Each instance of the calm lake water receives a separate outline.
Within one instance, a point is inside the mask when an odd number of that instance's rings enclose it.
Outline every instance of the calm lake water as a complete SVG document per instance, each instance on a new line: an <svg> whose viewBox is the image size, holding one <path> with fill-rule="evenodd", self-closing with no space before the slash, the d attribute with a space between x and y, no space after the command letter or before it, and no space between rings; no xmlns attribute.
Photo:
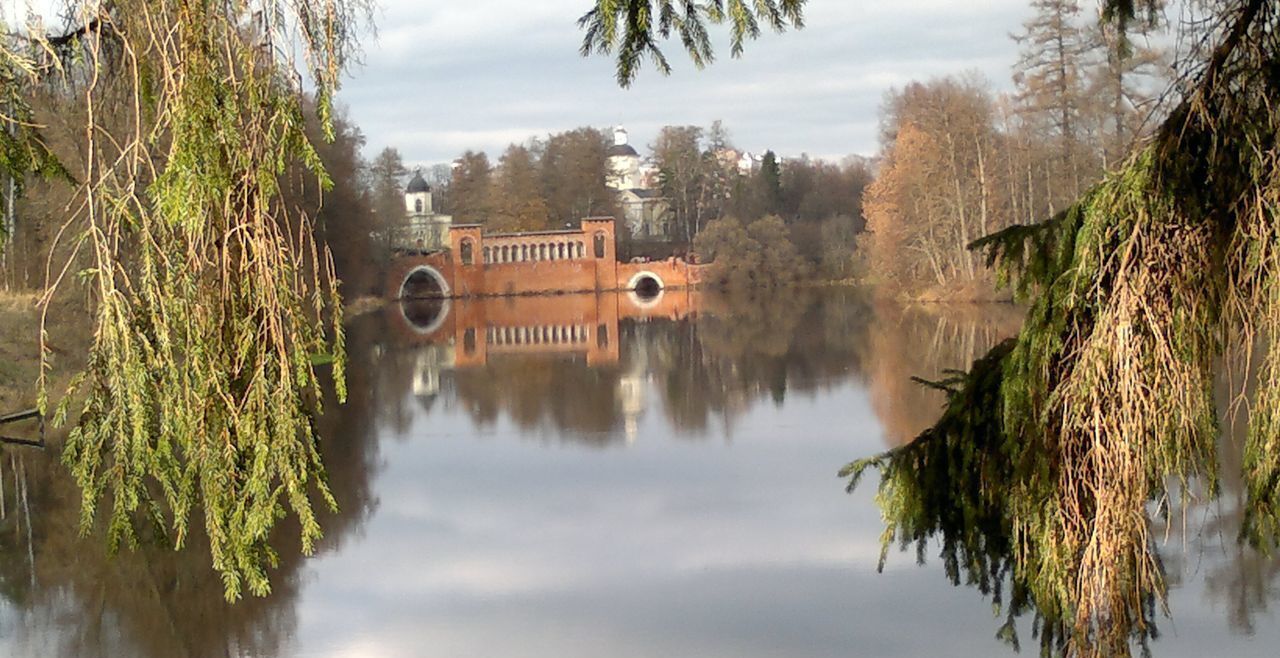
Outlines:
<svg viewBox="0 0 1280 658"><path fill-rule="evenodd" d="M901 308L874 304L853 290L834 289L752 299L669 292L654 300L617 294L398 305L351 322L351 401L323 418L324 456L341 513L324 517L325 538L314 557L300 556L293 525L281 523L272 596L227 605L200 536L179 553L148 543L109 559L101 537L77 537L78 493L54 455L10 447L0 454L0 656L362 656L520 657L972 656L1015 655L995 634L1002 621L981 591L951 584L931 547L917 566L914 552L891 550L885 573L877 573L882 528L873 474L850 496L836 473L845 462L899 445L934 421L943 399L909 380L965 366L1017 328L1019 313L1008 307ZM1155 656L1276 656L1280 633L1274 608L1280 564L1237 545L1239 449L1229 436L1222 441L1224 496L1157 530L1171 586L1171 617L1160 621ZM1023 620L1022 652L1036 655L1029 620Z"/></svg>

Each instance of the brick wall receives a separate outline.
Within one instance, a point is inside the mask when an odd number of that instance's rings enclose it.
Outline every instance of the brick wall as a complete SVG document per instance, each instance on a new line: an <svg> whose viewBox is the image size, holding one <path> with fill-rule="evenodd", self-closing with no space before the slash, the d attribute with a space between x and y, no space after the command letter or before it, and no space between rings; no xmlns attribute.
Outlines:
<svg viewBox="0 0 1280 658"><path fill-rule="evenodd" d="M462 298L475 296L518 295L629 289L641 274L656 278L663 288L681 288L698 284L702 267L674 259L641 264L617 263L614 220L610 218L583 219L579 230L510 234L484 235L478 225L456 225L449 232L449 251L423 255L407 255L396 259L389 271L386 288L388 298L399 298L405 280L415 269L425 266L437 272L444 281L448 296Z"/></svg>

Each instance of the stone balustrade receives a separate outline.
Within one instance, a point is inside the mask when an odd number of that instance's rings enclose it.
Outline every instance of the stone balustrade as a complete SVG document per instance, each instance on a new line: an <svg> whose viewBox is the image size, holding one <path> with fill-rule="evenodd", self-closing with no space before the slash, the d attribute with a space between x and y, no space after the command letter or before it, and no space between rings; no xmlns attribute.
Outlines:
<svg viewBox="0 0 1280 658"><path fill-rule="evenodd" d="M483 236L482 262L486 265L548 261L583 260L597 257L593 250L588 249L585 238L579 230L560 232L532 233L513 235L487 235Z"/></svg>

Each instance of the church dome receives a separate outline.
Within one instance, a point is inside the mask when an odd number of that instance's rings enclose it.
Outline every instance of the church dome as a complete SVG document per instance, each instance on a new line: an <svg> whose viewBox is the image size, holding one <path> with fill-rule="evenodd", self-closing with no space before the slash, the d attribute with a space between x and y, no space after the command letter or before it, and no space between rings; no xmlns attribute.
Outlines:
<svg viewBox="0 0 1280 658"><path fill-rule="evenodd" d="M607 155L610 157L638 157L637 151L629 145L629 136L626 130L621 126L617 126L614 130L614 144L607 149Z"/></svg>
<svg viewBox="0 0 1280 658"><path fill-rule="evenodd" d="M413 194L417 193L430 192L431 188L419 171L419 172L415 172L415 176L408 184L406 191L407 194Z"/></svg>
<svg viewBox="0 0 1280 658"><path fill-rule="evenodd" d="M615 144L607 149L607 155L610 157L616 157L620 156L627 157L638 157L638 154L636 150L628 144Z"/></svg>

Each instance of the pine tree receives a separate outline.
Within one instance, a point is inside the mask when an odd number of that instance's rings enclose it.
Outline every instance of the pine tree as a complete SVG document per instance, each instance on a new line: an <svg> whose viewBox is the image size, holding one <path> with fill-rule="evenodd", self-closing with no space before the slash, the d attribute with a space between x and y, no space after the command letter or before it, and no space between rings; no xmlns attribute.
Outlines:
<svg viewBox="0 0 1280 658"><path fill-rule="evenodd" d="M456 224L475 224L488 222L492 214L492 168L486 153L467 150L459 159L453 171L450 187L450 208Z"/></svg>
<svg viewBox="0 0 1280 658"><path fill-rule="evenodd" d="M1079 140L1080 134L1081 110L1085 97L1085 65L1091 47L1084 29L1078 24L1080 11L1077 0L1032 0L1035 16L1024 24L1024 32L1014 37L1022 47L1021 57L1015 69L1015 82L1019 90L1018 99L1028 117L1048 126L1059 142L1058 150L1059 168L1051 175L1065 179L1066 185L1059 183L1056 198L1064 202L1074 199L1083 187L1085 163L1081 162Z"/></svg>
<svg viewBox="0 0 1280 658"><path fill-rule="evenodd" d="M580 18L578 24L585 32L580 52L584 56L596 53L616 56L618 83L624 87L629 86L647 57L662 74L670 73L671 67L657 42L676 35L697 67L701 68L715 59L709 35L708 25L729 23L730 27L732 57L741 56L745 42L761 35L761 24L780 33L788 27L803 28L803 0L756 0L750 3L739 0L714 0L710 2L682 2L678 0L596 0L595 7Z"/></svg>
<svg viewBox="0 0 1280 658"><path fill-rule="evenodd" d="M1167 586L1151 533L1150 511L1154 503L1170 514L1195 481L1211 494L1217 491L1220 420L1214 391L1225 353L1262 354L1257 379L1250 382L1250 432L1244 444L1245 513L1240 538L1266 553L1280 546L1280 289L1280 224L1274 210L1280 203L1280 112L1275 108L1276 69L1280 64L1280 7L1269 0L1225 0L1208 17L1209 48L1188 73L1185 96L1149 141L1063 212L1037 225L1010 227L975 243L1030 306L1022 332L974 363L970 373L933 384L948 391L950 400L940 421L901 451L850 464L844 472L853 482L869 465L883 466L882 493L890 529L885 541L921 539L931 515L918 516L922 492L932 500L951 500L948 491L924 491L897 479L917 477L920 457L934 464L981 464L990 456L997 469L962 487L969 492L1011 491L1010 506L986 527L1007 526L1019 543L1011 564L997 572L1011 574L1026 603L1043 614L1067 655L1124 656L1150 632L1153 614L1163 604ZM986 500L980 507L996 511L1004 505Z"/></svg>
<svg viewBox="0 0 1280 658"><path fill-rule="evenodd" d="M380 260L389 258L396 242L396 236L404 225L405 213L403 202L404 180L408 173L399 150L392 147L385 147L374 159L369 166L370 182L370 191L376 224L374 231L377 237L376 246Z"/></svg>
<svg viewBox="0 0 1280 658"><path fill-rule="evenodd" d="M776 154L770 149L764 154L759 172L759 184L766 214L775 215L781 210L782 202L782 184L781 169Z"/></svg>

